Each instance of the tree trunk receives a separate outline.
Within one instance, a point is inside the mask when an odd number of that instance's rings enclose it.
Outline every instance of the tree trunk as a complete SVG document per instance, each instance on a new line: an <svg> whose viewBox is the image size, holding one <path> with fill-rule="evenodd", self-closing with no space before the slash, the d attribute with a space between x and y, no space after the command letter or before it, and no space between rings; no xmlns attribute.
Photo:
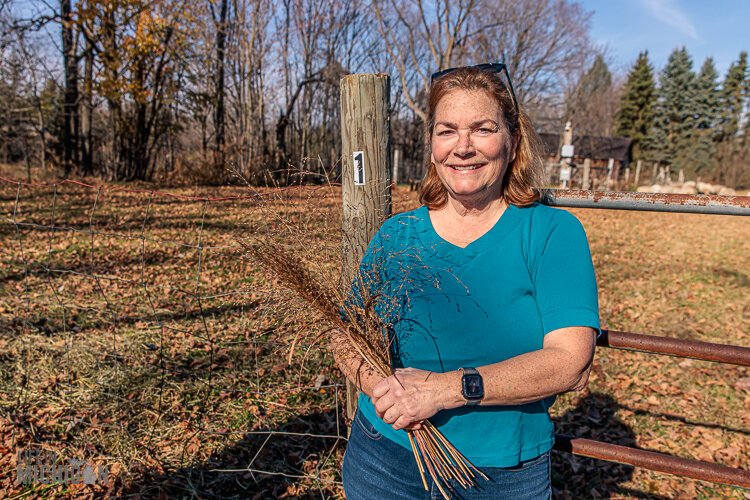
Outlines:
<svg viewBox="0 0 750 500"><path fill-rule="evenodd" d="M78 91L77 58L74 31L74 24L71 6L71 0L61 0L61 10L62 22L61 27L63 62L65 81L63 109L63 163L65 175L67 178L77 165L78 137Z"/></svg>
<svg viewBox="0 0 750 500"><path fill-rule="evenodd" d="M218 23L216 36L217 54L216 78L215 83L216 94L214 122L215 124L215 147L214 162L216 171L217 181L223 178L225 147L225 87L224 83L225 75L225 53L227 26L228 6L228 0L221 0L220 18Z"/></svg>
<svg viewBox="0 0 750 500"><path fill-rule="evenodd" d="M105 93L108 109L108 130L109 138L107 150L108 154L106 160L102 165L102 170L106 169L105 177L109 180L120 179L124 177L127 160L127 142L126 137L128 128L122 118L123 113L122 100L119 91L115 90ZM102 23L102 41L103 49L101 55L104 64L106 79L111 83L117 82L119 78L119 65L117 61L118 48L114 6L106 3L106 8Z"/></svg>
<svg viewBox="0 0 750 500"><path fill-rule="evenodd" d="M92 132L93 106L92 98L93 94L93 75L94 47L87 38L86 48L84 74L83 93L82 99L83 105L83 112L81 116L81 156L82 168L84 175L93 175L94 171L93 164L93 136Z"/></svg>

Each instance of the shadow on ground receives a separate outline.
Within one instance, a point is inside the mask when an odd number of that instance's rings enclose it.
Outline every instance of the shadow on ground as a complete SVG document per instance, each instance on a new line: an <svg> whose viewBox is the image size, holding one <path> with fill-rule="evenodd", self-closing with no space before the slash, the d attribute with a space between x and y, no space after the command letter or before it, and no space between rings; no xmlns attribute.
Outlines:
<svg viewBox="0 0 750 500"><path fill-rule="evenodd" d="M337 411L331 410L297 417L270 432L249 433L231 446L212 456L205 463L160 475L150 474L142 475L122 492L121 498L145 498L258 499L295 498L302 499L329 498L337 493L338 487L334 481L340 481L337 456L343 453L346 441L342 438L336 439L337 429L345 436L346 427L343 421L337 422ZM245 469L252 469L268 473L251 472ZM228 472L222 470L240 470Z"/></svg>
<svg viewBox="0 0 750 500"><path fill-rule="evenodd" d="M341 489L330 481L340 481L338 466L346 444L344 439L313 436L336 436L339 428L344 435L347 430L343 421L336 422L337 413L332 410L297 417L273 430L276 434L263 433L249 434L201 464L161 475L145 474L121 493L124 498L248 498L252 499L295 498L304 499L327 498L341 494ZM552 462L553 499L603 498L618 498L622 497L659 499L663 497L628 487L634 469L630 466L576 456L569 453L554 451ZM635 447L635 436L632 429L617 417L618 404L611 396L600 393L591 393L579 400L576 407L554 419L557 433ZM222 472L226 469L242 469L242 472ZM260 470L268 473L251 472L244 469Z"/></svg>
<svg viewBox="0 0 750 500"><path fill-rule="evenodd" d="M565 452L553 451L552 464L553 497L557 499L597 498L619 498L624 496L634 498L663 498L649 493L632 489L625 486L632 478L634 468L631 466L577 456ZM635 435L631 428L617 417L616 413L620 405L610 395L593 392L580 399L576 407L554 419L557 433L573 437L587 438L635 448Z"/></svg>

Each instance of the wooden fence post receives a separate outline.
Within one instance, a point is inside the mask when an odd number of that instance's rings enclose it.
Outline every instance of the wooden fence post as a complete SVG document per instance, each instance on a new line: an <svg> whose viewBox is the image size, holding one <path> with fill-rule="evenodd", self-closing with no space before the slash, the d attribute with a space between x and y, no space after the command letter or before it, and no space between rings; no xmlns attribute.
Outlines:
<svg viewBox="0 0 750 500"><path fill-rule="evenodd" d="M613 182L612 178L614 166L614 159L610 158L608 162L606 181L605 188L607 190L611 190L612 188L612 182Z"/></svg>
<svg viewBox="0 0 750 500"><path fill-rule="evenodd" d="M393 168L392 183L394 187L398 184L399 178L400 157L401 151L399 148L395 148L393 155Z"/></svg>
<svg viewBox="0 0 750 500"><path fill-rule="evenodd" d="M635 174L635 178L634 182L636 190L639 185L640 175L642 165L642 161L638 159Z"/></svg>
<svg viewBox="0 0 750 500"><path fill-rule="evenodd" d="M343 200L342 277L341 285L347 293L358 270L361 259L368 244L383 222L391 213L391 186L390 175L391 169L389 109L390 77L384 74L359 74L345 76L340 82L342 146L342 196ZM358 392L354 384L347 380L347 416L352 419L356 410Z"/></svg>
<svg viewBox="0 0 750 500"><path fill-rule="evenodd" d="M592 188L592 184L590 180L590 174L591 162L590 158L585 158L583 165L583 175L582 190L588 190Z"/></svg>

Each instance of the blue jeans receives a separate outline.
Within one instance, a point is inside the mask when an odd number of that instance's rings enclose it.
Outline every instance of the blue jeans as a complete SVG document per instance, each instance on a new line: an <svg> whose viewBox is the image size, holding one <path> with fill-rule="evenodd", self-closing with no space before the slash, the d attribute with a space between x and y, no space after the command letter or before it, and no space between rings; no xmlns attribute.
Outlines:
<svg viewBox="0 0 750 500"><path fill-rule="evenodd" d="M347 500L394 499L442 499L441 494L432 480L427 476L429 491L424 489L413 453L381 435L358 410L355 416L343 463L342 476ZM454 489L458 497L468 499L499 499L510 498L514 500L551 499L550 457L548 452L524 462L515 467L505 468L484 467L480 468L491 480L478 479L478 488L463 489L459 486Z"/></svg>

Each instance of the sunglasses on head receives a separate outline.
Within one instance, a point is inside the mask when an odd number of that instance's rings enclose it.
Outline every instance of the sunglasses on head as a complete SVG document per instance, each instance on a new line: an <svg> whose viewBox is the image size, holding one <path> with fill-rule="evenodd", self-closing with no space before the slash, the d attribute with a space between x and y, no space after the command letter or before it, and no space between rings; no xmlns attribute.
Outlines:
<svg viewBox="0 0 750 500"><path fill-rule="evenodd" d="M431 85L433 85L436 80L448 74L457 70L466 68L477 69L482 71L486 71L490 73L504 73L507 80L507 86L511 96L516 113L517 115L519 112L518 102L516 98L509 73L507 67L504 63L484 63L479 65L458 67L450 68L433 73L431 77Z"/></svg>

